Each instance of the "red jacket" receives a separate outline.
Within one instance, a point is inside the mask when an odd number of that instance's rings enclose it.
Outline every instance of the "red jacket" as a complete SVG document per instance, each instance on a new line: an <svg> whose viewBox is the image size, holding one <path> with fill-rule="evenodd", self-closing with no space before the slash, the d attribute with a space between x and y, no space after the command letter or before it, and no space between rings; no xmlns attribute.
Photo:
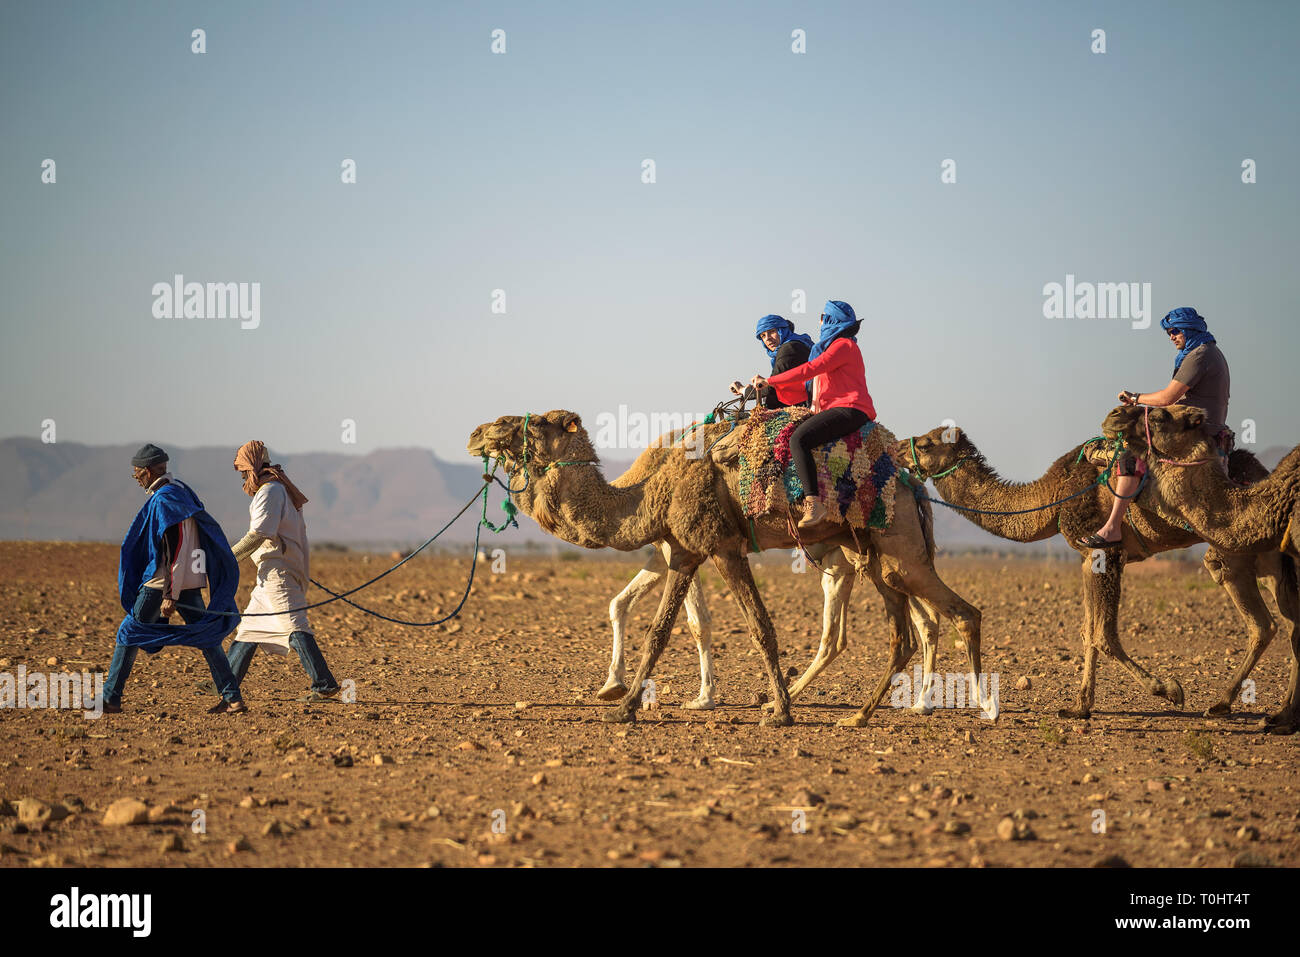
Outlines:
<svg viewBox="0 0 1300 957"><path fill-rule="evenodd" d="M768 384L777 388L814 378L815 411L824 411L831 408L850 407L866 413L873 421L876 417L875 407L867 388L863 358L857 344L848 338L839 338L816 358L789 370L767 377Z"/></svg>

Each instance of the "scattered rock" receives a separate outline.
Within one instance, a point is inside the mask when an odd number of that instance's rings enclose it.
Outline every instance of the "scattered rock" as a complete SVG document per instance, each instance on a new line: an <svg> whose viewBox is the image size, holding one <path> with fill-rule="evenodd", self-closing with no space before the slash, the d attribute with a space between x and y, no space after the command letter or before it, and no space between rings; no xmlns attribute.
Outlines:
<svg viewBox="0 0 1300 957"><path fill-rule="evenodd" d="M232 855L245 852L249 852L253 850L252 846L245 837L242 836L237 839L227 843L226 848L227 854Z"/></svg>
<svg viewBox="0 0 1300 957"><path fill-rule="evenodd" d="M372 763L375 765L380 765L395 764L394 759L390 756L379 753L375 753L372 758Z"/></svg>
<svg viewBox="0 0 1300 957"><path fill-rule="evenodd" d="M791 804L798 807L812 807L821 804L825 802L825 797L807 788L801 788L794 796L791 801Z"/></svg>
<svg viewBox="0 0 1300 957"><path fill-rule="evenodd" d="M1030 826L1023 821L1017 821L1011 817L1005 817L997 824L997 836L1003 841L1017 841L1036 840L1037 836Z"/></svg>
<svg viewBox="0 0 1300 957"><path fill-rule="evenodd" d="M181 852L185 851L185 846L183 838L179 834L173 833L168 835L164 838L160 847L160 853Z"/></svg>
<svg viewBox="0 0 1300 957"><path fill-rule="evenodd" d="M1244 851L1236 856L1231 863L1231 867L1236 868L1267 868L1276 866L1272 860L1264 855L1253 851Z"/></svg>
<svg viewBox="0 0 1300 957"><path fill-rule="evenodd" d="M516 701L514 705L515 710L522 711L532 707L532 703L528 701L524 701Z"/></svg>
<svg viewBox="0 0 1300 957"><path fill-rule="evenodd" d="M1031 679L1027 676L1020 676L1017 680L1014 686L1016 690L1023 691L1030 690L1032 687Z"/></svg>
<svg viewBox="0 0 1300 957"><path fill-rule="evenodd" d="M167 805L158 805L150 808L148 812L148 818L149 822L156 823L171 815L183 813L180 808L169 804Z"/></svg>
<svg viewBox="0 0 1300 957"><path fill-rule="evenodd" d="M17 814L19 822L30 827L39 827L50 821L55 820L53 807L39 800L31 798L25 798L18 801ZM66 816L66 808L62 816Z"/></svg>
<svg viewBox="0 0 1300 957"><path fill-rule="evenodd" d="M284 825L277 819L272 819L265 824L261 831L262 836L283 836L285 833Z"/></svg>
<svg viewBox="0 0 1300 957"><path fill-rule="evenodd" d="M137 799L123 798L112 803L108 808L102 821L103 826L126 826L147 823L149 809L147 805Z"/></svg>
<svg viewBox="0 0 1300 957"><path fill-rule="evenodd" d="M544 772L539 772L532 776L531 781L534 786L541 786L547 783L547 777Z"/></svg>
<svg viewBox="0 0 1300 957"><path fill-rule="evenodd" d="M1151 793L1169 790L1170 785L1168 781L1154 779L1146 780L1146 790Z"/></svg>
<svg viewBox="0 0 1300 957"><path fill-rule="evenodd" d="M458 750L465 751L480 751L485 750L484 746L474 741L467 740L460 743L457 747Z"/></svg>
<svg viewBox="0 0 1300 957"><path fill-rule="evenodd" d="M958 836L968 834L971 829L970 824L964 821L954 820L949 820L944 824L943 831L948 834Z"/></svg>
<svg viewBox="0 0 1300 957"><path fill-rule="evenodd" d="M1258 841L1260 836L1259 830L1253 826L1248 825L1244 825L1236 831L1236 836L1239 840Z"/></svg>

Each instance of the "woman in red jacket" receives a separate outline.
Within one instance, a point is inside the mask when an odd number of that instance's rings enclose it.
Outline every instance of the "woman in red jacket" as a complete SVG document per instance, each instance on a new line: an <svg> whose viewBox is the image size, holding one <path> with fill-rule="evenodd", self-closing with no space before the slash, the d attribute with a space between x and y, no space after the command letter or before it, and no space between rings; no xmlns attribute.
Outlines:
<svg viewBox="0 0 1300 957"><path fill-rule="evenodd" d="M803 502L804 514L798 524L801 528L814 525L826 518L826 511L818 496L818 481L811 450L858 430L877 415L866 384L864 362L855 337L860 325L851 306L843 301L827 301L822 314L819 339L811 351L807 363L768 377L756 376L751 380L756 389L766 385L776 388L813 379L813 414L800 423L791 434L791 449L796 470L806 494Z"/></svg>

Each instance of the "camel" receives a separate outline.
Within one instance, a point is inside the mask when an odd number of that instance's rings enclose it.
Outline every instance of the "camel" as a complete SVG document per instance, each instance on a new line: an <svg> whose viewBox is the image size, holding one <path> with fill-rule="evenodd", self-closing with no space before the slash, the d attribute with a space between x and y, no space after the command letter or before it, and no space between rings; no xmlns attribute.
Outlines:
<svg viewBox="0 0 1300 957"><path fill-rule="evenodd" d="M1217 451L1204 430L1205 413L1191 405L1154 408L1121 406L1111 411L1102 425L1106 436L1124 435L1130 447L1144 456L1150 470L1148 505L1168 521L1189 526L1215 549L1258 562L1261 577L1272 585L1279 611L1291 624L1291 663L1288 690L1281 709L1269 718L1275 732L1293 733L1300 724L1297 689L1300 678L1300 616L1296 612L1300 582L1300 445L1287 454L1273 472L1248 485L1232 481L1220 470ZM1252 644L1246 661L1252 668L1265 649ZM1233 451L1230 463L1249 452Z"/></svg>
<svg viewBox="0 0 1300 957"><path fill-rule="evenodd" d="M923 435L899 442L894 457L910 464L918 479L932 479L944 500L958 507L1024 514L983 514L962 510L962 516L997 536L1019 542L1041 541L1059 534L1081 554L1084 604L1082 680L1075 707L1059 709L1062 717L1089 718L1094 704L1097 658L1102 652L1122 665L1148 693L1167 699L1181 710L1184 702L1183 688L1175 678L1158 679L1131 658L1122 646L1118 632L1118 608L1124 563L1142 560L1158 552L1188 547L1204 540L1200 535L1153 512L1139 496L1128 510L1121 547L1102 551L1079 547L1077 539L1096 528L1110 507L1111 495L1098 481L1097 466L1081 460L1081 445L1057 459L1040 478L1024 484L1004 481L989 465L974 443L958 428L938 427ZM1253 557L1216 553L1205 555L1206 568L1230 596L1250 631L1250 652L1207 716L1228 714L1241 686L1277 630L1259 590L1256 574L1264 576L1277 596L1279 570L1266 565L1259 567ZM1244 474L1267 474L1253 456L1241 456L1236 467ZM1282 613L1295 621L1294 604Z"/></svg>
<svg viewBox="0 0 1300 957"><path fill-rule="evenodd" d="M823 591L823 627L819 649L805 672L789 689L794 701L819 674L847 648L847 613L855 575L867 561L855 552L815 543L808 548L808 555L821 566ZM596 695L602 700L621 700L627 693L623 648L631 606L655 587L667 571L667 550L662 542L657 542L642 568L611 602L609 608L613 637L611 662L605 683ZM717 706L711 647L711 615L697 579L693 579L683 603L699 659L701 680L698 696L680 706L689 710L708 710ZM913 710L926 715L934 711L925 692L931 685L939 635L939 623L935 612L919 600L911 600L909 610L923 654L923 677ZM669 451L684 439L689 429L674 429L656 438L611 485L621 488L643 481L667 460ZM927 523L930 519L929 503L922 503Z"/></svg>
<svg viewBox="0 0 1300 957"><path fill-rule="evenodd" d="M715 439L706 455L675 445L663 465L641 481L620 488L605 481L589 437L576 413L555 409L543 415L504 416L475 428L466 447L471 455L495 459L506 468L519 507L549 533L582 547L631 551L662 540L668 550L666 584L633 684L619 705L604 716L606 721L633 722L640 703L640 692L663 649L697 567L710 558L741 605L768 678L774 709L759 722L768 726L792 725L789 692L780 671L775 633L745 557L752 536L759 549L796 546L785 516L765 515L748 522L738 492L738 445L722 441L732 429L721 424L700 426L701 445ZM990 713L997 707L983 695L980 679L980 611L946 587L933 568L933 541L923 530L920 510L898 507L889 529L863 529L860 539L868 542L866 572L881 592L891 624L890 667L867 702L841 725L863 727L890 688L890 679L916 651L903 602L906 595L924 599L955 624L965 641L973 690L980 706ZM808 544L853 545L853 534L829 520L800 536Z"/></svg>
<svg viewBox="0 0 1300 957"><path fill-rule="evenodd" d="M795 700L835 658L848 648L847 613L856 570L866 560L855 551L818 544L809 546L808 554L821 568L824 601L822 634L818 650L809 666L789 689L791 700ZM609 612L613 634L612 660L605 684L596 695L603 700L619 700L627 693L623 650L628 616L634 603L653 590L666 573L668 566L662 543L657 543L642 568L610 603ZM706 710L717 706L711 651L711 615L698 580L694 578L683 603L690 630L696 641L700 661L701 687L696 698L681 705L683 709ZM934 710L925 691L930 688L938 651L939 623L934 611L920 599L909 599L909 612L921 647L923 662L922 682L911 710L928 715ZM610 483L616 486L623 484L621 477Z"/></svg>

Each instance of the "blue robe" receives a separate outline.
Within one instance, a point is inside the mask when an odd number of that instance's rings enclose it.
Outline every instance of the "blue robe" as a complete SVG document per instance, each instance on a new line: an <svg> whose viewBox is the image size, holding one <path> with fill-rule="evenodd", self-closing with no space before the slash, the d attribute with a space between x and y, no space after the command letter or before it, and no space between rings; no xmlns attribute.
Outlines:
<svg viewBox="0 0 1300 957"><path fill-rule="evenodd" d="M153 492L137 514L122 544L118 580L120 601L127 614L117 630L117 644L137 647L153 654L170 645L183 645L204 649L217 647L240 622L235 597L239 581L238 566L223 531L189 488L174 481ZM194 518L205 560L210 595L208 612L193 625L144 624L131 615L140 587L153 577L163 558L160 548L166 529L187 519Z"/></svg>

